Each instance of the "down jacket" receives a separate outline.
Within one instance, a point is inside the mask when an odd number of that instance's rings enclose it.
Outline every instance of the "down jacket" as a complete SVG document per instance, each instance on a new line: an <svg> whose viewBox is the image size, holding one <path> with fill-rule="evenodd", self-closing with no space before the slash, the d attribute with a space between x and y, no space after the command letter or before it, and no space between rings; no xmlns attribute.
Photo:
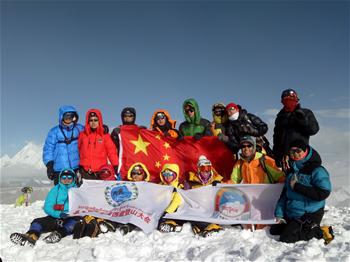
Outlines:
<svg viewBox="0 0 350 262"><path fill-rule="evenodd" d="M75 122L68 126L62 124L62 120L64 113L69 112L75 112L78 119L78 114L76 110L73 106L62 106L59 110L59 125L52 128L49 132L45 141L43 149L43 161L46 166L48 162L53 161L54 163L54 171L59 172L66 168L77 169L79 166L79 162L78 139L79 133L84 129L83 125L79 124Z"/></svg>
<svg viewBox="0 0 350 262"><path fill-rule="evenodd" d="M118 166L118 156L116 147L112 140L110 135L104 132L103 124L103 120L101 112L97 109L90 109L86 114L85 130L79 136L78 144L80 156L80 164L84 169L86 171L97 172L110 161L113 166ZM93 112L96 114L99 120L98 125L97 131L92 131L89 124L89 115Z"/></svg>
<svg viewBox="0 0 350 262"><path fill-rule="evenodd" d="M281 166L283 164L281 162L284 155L288 153L290 143L295 140L299 139L303 141L304 143L309 144L309 140L310 136L315 135L319 130L319 126L317 121L312 111L305 108L301 108L299 104L294 112L288 112L283 109L278 113L276 118L275 123L273 138L273 151L277 166Z"/></svg>
<svg viewBox="0 0 350 262"><path fill-rule="evenodd" d="M305 213L314 213L319 210L324 208L325 204L325 199L330 195L331 189L331 184L328 172L325 168L321 166L321 159L317 152L313 148L309 146L308 154L304 159L297 161L293 161L290 163L291 171L287 176L285 183L285 185L275 210L275 216L281 218L288 218L290 219L302 217ZM293 189L290 187L290 182L294 175L295 177L296 175L297 181Z"/></svg>
<svg viewBox="0 0 350 262"><path fill-rule="evenodd" d="M69 208L68 193L69 189L76 187L75 178L73 179L72 183L68 185L64 185L64 184L60 182L60 180L61 172L59 175L59 180L58 184L53 187L49 192L45 200L44 206L44 210L46 214L55 218L60 218L60 214L63 213L69 214ZM63 205L63 210L55 210L54 206L58 204L59 205Z"/></svg>

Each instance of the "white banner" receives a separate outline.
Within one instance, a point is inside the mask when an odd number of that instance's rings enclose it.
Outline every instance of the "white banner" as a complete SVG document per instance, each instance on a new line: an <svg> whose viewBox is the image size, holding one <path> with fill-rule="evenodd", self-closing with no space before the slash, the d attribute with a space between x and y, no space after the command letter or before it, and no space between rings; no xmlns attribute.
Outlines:
<svg viewBox="0 0 350 262"><path fill-rule="evenodd" d="M69 205L70 215L75 216L79 216L90 215L122 223L131 223L142 229L145 233L149 233L157 227L159 218L170 203L172 197L173 187L144 182L107 181L91 180L84 180L83 184L80 188L76 188L69 190Z"/></svg>
<svg viewBox="0 0 350 262"><path fill-rule="evenodd" d="M234 224L275 224L274 217L274 210L283 188L283 184L239 184L235 185L225 184L220 184L216 187L210 186L202 187L190 190L178 190L184 200L176 212L171 214L167 214L166 218L176 219L190 221L200 221L225 225Z"/></svg>

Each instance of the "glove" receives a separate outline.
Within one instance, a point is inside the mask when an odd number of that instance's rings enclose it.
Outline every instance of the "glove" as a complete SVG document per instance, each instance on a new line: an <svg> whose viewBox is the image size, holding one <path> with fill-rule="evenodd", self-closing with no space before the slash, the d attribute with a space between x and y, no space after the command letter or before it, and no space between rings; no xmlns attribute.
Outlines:
<svg viewBox="0 0 350 262"><path fill-rule="evenodd" d="M47 177L51 180L55 179L54 178L54 171L53 167L54 163L53 161L49 161L46 166L47 168Z"/></svg>
<svg viewBox="0 0 350 262"><path fill-rule="evenodd" d="M103 124L104 134L109 134L109 127L107 125Z"/></svg>
<svg viewBox="0 0 350 262"><path fill-rule="evenodd" d="M203 134L197 133L193 136L195 140L200 140L203 136Z"/></svg>
<svg viewBox="0 0 350 262"><path fill-rule="evenodd" d="M212 186L216 186L218 184L222 182L219 181L213 181L212 184Z"/></svg>
<svg viewBox="0 0 350 262"><path fill-rule="evenodd" d="M295 111L295 115L297 119L302 120L305 118L305 112L303 110L299 109L298 109L296 110Z"/></svg>
<svg viewBox="0 0 350 262"><path fill-rule="evenodd" d="M275 220L277 223L278 224L286 224L287 223L285 219L277 217Z"/></svg>
<svg viewBox="0 0 350 262"><path fill-rule="evenodd" d="M60 213L60 218L63 219L67 218L69 215L66 213L62 213L64 212Z"/></svg>
<svg viewBox="0 0 350 262"><path fill-rule="evenodd" d="M80 172L76 172L76 183L77 187L80 187L83 183L83 181L82 176Z"/></svg>

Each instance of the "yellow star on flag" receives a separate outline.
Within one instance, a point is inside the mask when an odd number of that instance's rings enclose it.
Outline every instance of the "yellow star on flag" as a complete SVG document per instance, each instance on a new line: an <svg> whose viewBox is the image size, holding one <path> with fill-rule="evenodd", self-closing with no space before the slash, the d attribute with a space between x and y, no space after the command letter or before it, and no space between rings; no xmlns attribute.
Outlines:
<svg viewBox="0 0 350 262"><path fill-rule="evenodd" d="M156 161L155 167L156 166L158 169L161 165L160 161Z"/></svg>
<svg viewBox="0 0 350 262"><path fill-rule="evenodd" d="M167 149L170 148L170 147L169 143L165 142L163 146Z"/></svg>
<svg viewBox="0 0 350 262"><path fill-rule="evenodd" d="M169 160L170 158L170 156L166 154L163 156L164 161L165 160Z"/></svg>
<svg viewBox="0 0 350 262"><path fill-rule="evenodd" d="M155 137L156 139L161 140L161 139L160 135L156 135Z"/></svg>
<svg viewBox="0 0 350 262"><path fill-rule="evenodd" d="M135 149L134 154L136 154L141 151L146 155L148 156L147 150L147 146L151 145L149 144L151 143L143 141L141 135L140 137L140 133L138 136L138 140L130 140L131 143L135 145Z"/></svg>

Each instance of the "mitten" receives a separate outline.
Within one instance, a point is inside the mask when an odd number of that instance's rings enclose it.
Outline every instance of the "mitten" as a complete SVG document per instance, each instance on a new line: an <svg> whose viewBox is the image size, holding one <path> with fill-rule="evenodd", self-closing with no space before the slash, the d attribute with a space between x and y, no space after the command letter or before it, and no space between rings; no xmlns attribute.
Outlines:
<svg viewBox="0 0 350 262"><path fill-rule="evenodd" d="M55 179L54 178L54 171L53 167L54 163L53 161L49 161L46 166L47 168L47 177L51 180Z"/></svg>

